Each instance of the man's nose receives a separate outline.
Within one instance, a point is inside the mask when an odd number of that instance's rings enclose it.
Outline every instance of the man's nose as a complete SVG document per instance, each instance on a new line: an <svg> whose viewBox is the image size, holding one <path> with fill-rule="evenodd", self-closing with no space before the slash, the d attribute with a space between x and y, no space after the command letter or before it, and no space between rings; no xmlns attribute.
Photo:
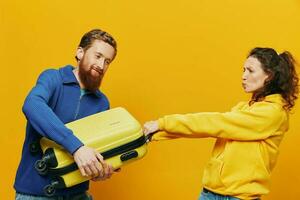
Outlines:
<svg viewBox="0 0 300 200"><path fill-rule="evenodd" d="M104 68L105 63L105 59L103 58L99 60L97 64L100 69L103 70Z"/></svg>

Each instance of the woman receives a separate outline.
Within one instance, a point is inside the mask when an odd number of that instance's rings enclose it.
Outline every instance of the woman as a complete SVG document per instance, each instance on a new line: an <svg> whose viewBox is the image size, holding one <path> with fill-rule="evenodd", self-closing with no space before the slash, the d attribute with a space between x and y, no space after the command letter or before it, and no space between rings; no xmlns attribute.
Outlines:
<svg viewBox="0 0 300 200"><path fill-rule="evenodd" d="M250 53L245 63L242 79L242 84L245 92L253 94L249 102L240 102L228 112L224 113L212 112L208 112L180 115L178 114L165 116L155 121L146 122L144 125L144 135L153 134L152 140L156 140L171 139L183 137L190 138L198 138L213 137L217 139L213 151L212 156L204 171L203 182L204 187L199 199L203 200L226 199L259 199L263 195L269 193L269 188L270 174L275 165L277 158L279 145L285 133L288 129L289 118L288 114L294 105L298 94L298 78L295 69L294 60L289 52L284 52L278 55L274 49L270 48L254 48Z"/></svg>

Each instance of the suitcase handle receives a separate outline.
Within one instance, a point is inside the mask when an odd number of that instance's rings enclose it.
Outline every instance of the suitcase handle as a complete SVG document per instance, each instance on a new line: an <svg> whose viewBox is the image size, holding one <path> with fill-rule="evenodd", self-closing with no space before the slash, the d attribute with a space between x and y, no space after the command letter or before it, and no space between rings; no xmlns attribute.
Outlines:
<svg viewBox="0 0 300 200"><path fill-rule="evenodd" d="M152 138L152 136L156 133L160 131L156 131L156 132L151 133L145 136L146 142L147 143L151 142Z"/></svg>

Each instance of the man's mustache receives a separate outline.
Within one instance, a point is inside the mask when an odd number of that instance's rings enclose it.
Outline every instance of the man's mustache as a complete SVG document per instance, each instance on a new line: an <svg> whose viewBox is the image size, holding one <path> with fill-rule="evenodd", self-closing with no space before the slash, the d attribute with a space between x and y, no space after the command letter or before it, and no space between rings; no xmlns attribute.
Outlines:
<svg viewBox="0 0 300 200"><path fill-rule="evenodd" d="M95 66L91 66L92 69L96 71L101 75L103 75L104 72L102 68L101 70L100 68Z"/></svg>

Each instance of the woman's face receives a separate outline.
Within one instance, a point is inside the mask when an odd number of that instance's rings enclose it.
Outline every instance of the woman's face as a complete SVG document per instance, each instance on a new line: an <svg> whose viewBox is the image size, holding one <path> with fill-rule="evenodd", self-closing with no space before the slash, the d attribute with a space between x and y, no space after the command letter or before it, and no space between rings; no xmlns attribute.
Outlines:
<svg viewBox="0 0 300 200"><path fill-rule="evenodd" d="M265 81L268 77L268 76L264 71L260 62L257 58L249 56L245 62L244 67L242 78L242 85L246 93L253 93L264 86Z"/></svg>

